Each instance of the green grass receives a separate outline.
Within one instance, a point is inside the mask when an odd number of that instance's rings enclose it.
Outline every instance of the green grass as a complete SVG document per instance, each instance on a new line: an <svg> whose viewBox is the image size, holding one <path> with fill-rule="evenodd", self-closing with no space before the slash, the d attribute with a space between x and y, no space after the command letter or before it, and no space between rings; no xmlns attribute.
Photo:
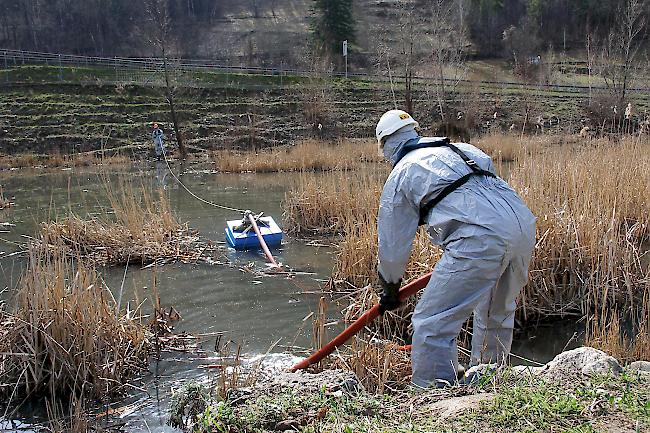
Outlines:
<svg viewBox="0 0 650 433"><path fill-rule="evenodd" d="M292 390L287 390L275 395L268 395L256 398L252 404L239 405L226 402L219 402L207 408L199 418L193 431L202 433L213 432L257 432L274 431L278 423L294 421L303 432L312 432L321 431L322 426L332 424L343 426L350 431L360 431L358 424L360 419L373 419L382 420L379 411L381 406L379 401L371 396L363 395L353 397L346 395L331 394L323 388L320 392L306 395Z"/></svg>
<svg viewBox="0 0 650 433"><path fill-rule="evenodd" d="M324 390L310 394L297 389L268 390L243 402L222 401L209 405L198 418L193 431L200 433L223 432L274 432L279 423L293 421L295 430L305 433L326 432L371 432L420 433L436 431L462 432L467 431L511 432L560 432L583 433L600 431L608 426L639 426L643 429L650 427L649 378L624 373L620 377L604 376L590 379L578 378L573 383L554 384L532 377L516 379L507 374L491 384L485 384L472 392L494 392L494 398L446 419L440 419L440 412L432 409L432 403L443 399L467 394L462 388L450 389L446 395L440 391L420 392L407 391L392 395L373 396L363 393L356 395L329 393Z"/></svg>
<svg viewBox="0 0 650 433"><path fill-rule="evenodd" d="M523 384L505 388L497 396L493 402L484 405L478 419L484 419L491 428L496 429L506 426L512 431L547 431L552 427L564 431L574 428L581 428L587 423L588 419L582 415L585 408L581 402L574 396L565 392L561 388L543 383Z"/></svg>

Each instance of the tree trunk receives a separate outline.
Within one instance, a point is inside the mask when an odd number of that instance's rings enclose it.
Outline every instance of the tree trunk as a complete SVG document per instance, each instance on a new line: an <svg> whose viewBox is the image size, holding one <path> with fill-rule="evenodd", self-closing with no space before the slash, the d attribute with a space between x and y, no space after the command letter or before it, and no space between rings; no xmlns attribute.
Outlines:
<svg viewBox="0 0 650 433"><path fill-rule="evenodd" d="M175 108L175 104L173 90L170 79L168 65L165 51L163 49L163 55L164 71L166 90L166 97L170 110L171 119L172 121L178 147L182 159L186 159L187 155L187 151L184 145L181 130L180 122Z"/></svg>
<svg viewBox="0 0 650 433"><path fill-rule="evenodd" d="M176 112L175 107L174 99L172 94L168 93L167 98L168 103L170 110L171 117L175 134L177 143L182 159L186 159L187 155L187 151L184 145L180 127L180 123Z"/></svg>
<svg viewBox="0 0 650 433"><path fill-rule="evenodd" d="M413 42L411 38L409 46L409 52L407 56L407 66L405 72L405 106L407 112L412 115L413 113L412 81L413 79Z"/></svg>

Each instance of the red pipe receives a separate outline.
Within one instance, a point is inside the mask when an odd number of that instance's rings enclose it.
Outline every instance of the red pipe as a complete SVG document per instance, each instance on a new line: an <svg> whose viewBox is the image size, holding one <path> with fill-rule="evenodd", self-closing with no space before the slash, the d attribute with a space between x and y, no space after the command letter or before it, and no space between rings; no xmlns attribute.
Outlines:
<svg viewBox="0 0 650 433"><path fill-rule="evenodd" d="M274 266L278 268L280 267L275 260L272 255L266 243L263 238L255 219L252 214L248 214L248 217L257 236L261 246L265 254L268 259Z"/></svg>
<svg viewBox="0 0 650 433"><path fill-rule="evenodd" d="M412 349L412 344L408 344L410 345L396 346L395 348L396 350L401 351L411 351Z"/></svg>
<svg viewBox="0 0 650 433"><path fill-rule="evenodd" d="M309 357L294 365L290 370L292 373L305 368L320 361L332 353L335 349L343 344L376 318L379 314L379 305L377 304L367 311L340 334L331 341ZM429 273L402 287L399 291L399 300L403 301L416 294L427 285L432 274Z"/></svg>

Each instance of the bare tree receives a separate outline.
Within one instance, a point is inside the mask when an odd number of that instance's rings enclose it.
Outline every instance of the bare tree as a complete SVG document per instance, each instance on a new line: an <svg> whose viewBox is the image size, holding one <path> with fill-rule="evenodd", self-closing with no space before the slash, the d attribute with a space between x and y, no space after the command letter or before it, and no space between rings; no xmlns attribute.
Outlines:
<svg viewBox="0 0 650 433"><path fill-rule="evenodd" d="M587 56L587 63L588 81L589 91L588 98L589 104L591 104L592 98L592 79L595 61L594 52L594 45L595 37L587 28L586 41L585 45Z"/></svg>
<svg viewBox="0 0 650 433"><path fill-rule="evenodd" d="M625 0L617 12L616 24L602 44L601 51L598 61L598 71L611 93L620 103L624 101L629 87L634 79L634 73L637 67L637 59L646 28L646 18L645 11L647 7L648 0Z"/></svg>
<svg viewBox="0 0 650 433"><path fill-rule="evenodd" d="M384 41L380 39L375 42L377 53L376 66L380 73L387 75L390 82L393 101L396 109L398 105L396 91L397 83L403 84L404 109L409 112L413 112L413 86L414 70L416 66L416 31L420 31L418 20L419 15L415 8L413 1L396 2L393 12L393 17L398 30L394 32L394 39Z"/></svg>
<svg viewBox="0 0 650 433"><path fill-rule="evenodd" d="M405 107L407 112L413 113L413 104L412 87L415 63L414 53L415 33L414 28L416 24L416 12L413 4L406 2L400 2L399 9L400 7L399 33L404 36L400 39L399 54L402 59L403 74L405 90L404 89Z"/></svg>
<svg viewBox="0 0 650 433"><path fill-rule="evenodd" d="M145 9L148 16L148 24L146 28L147 35L150 42L159 53L163 63L164 87L165 96L169 109L177 144L182 158L185 159L188 154L183 141L180 120L176 108L175 97L178 91L178 87L174 69L171 64L170 57L174 44L171 19L170 18L166 0L144 0L145 4Z"/></svg>
<svg viewBox="0 0 650 433"><path fill-rule="evenodd" d="M433 79L429 81L432 85L441 121L446 121L445 103L450 93L454 92L459 83L466 75L467 69L464 62L465 50L469 45L467 31L463 26L465 10L462 0L457 1L458 5L451 1L439 0L431 0L430 8L431 12L431 18L429 22L433 23L427 30L427 43L430 48L430 65L433 72Z"/></svg>

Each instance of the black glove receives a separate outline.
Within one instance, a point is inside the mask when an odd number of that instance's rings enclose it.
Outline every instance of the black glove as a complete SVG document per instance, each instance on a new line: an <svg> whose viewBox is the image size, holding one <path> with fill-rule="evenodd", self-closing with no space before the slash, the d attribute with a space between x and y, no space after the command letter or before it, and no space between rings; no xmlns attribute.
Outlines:
<svg viewBox="0 0 650 433"><path fill-rule="evenodd" d="M399 289L401 285L401 279L396 283L390 283L386 282L380 272L379 274L379 280L382 287L382 293L380 298L379 307L379 313L383 315L385 311L390 311L396 309L400 306L399 293Z"/></svg>

